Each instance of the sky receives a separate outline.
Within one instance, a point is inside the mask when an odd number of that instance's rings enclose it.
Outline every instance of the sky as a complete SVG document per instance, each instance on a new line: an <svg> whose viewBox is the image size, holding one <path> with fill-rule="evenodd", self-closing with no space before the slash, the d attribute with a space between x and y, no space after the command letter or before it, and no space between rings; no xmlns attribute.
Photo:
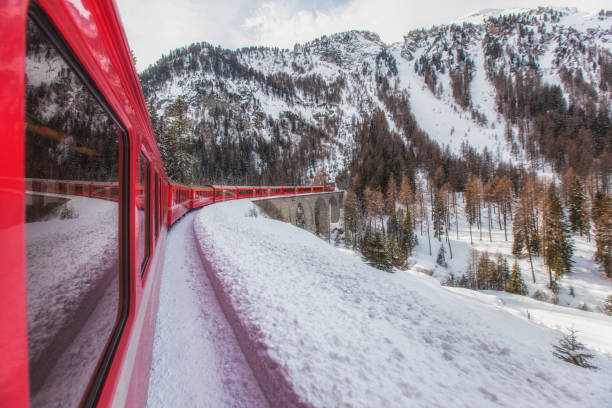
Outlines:
<svg viewBox="0 0 612 408"><path fill-rule="evenodd" d="M401 41L404 34L413 29L448 23L477 10L488 8L509 8L532 7L539 5L572 6L586 12L596 12L602 9L610 9L609 0L583 0L579 3L575 0L539 0L537 4L532 0L482 0L442 1L432 2L420 0L212 0L116 0L130 45L137 57L137 68L140 72L170 50L196 42L205 41L214 45L232 49L248 46L272 46L292 49L294 44L310 41L323 35L355 29L377 32L383 41L390 43Z"/></svg>

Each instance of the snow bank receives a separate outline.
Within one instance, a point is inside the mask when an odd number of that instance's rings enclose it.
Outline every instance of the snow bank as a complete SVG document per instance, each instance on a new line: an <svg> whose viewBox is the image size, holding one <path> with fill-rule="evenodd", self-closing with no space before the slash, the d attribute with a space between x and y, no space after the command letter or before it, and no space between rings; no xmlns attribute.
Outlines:
<svg viewBox="0 0 612 408"><path fill-rule="evenodd" d="M194 226L203 258L223 307L262 388L272 406L367 406L410 407L455 406L486 407L493 405L533 407L550 406L605 406L612 396L609 380L612 374L612 362L599 355L594 362L601 370L591 371L570 365L554 358L550 346L558 341L560 333L504 311L498 302L483 302L442 286L433 278L412 272L388 274L369 267L356 256L340 251L305 231L277 221L247 215L252 204L242 200L206 207L200 212ZM609 331L612 320L597 322Z"/></svg>

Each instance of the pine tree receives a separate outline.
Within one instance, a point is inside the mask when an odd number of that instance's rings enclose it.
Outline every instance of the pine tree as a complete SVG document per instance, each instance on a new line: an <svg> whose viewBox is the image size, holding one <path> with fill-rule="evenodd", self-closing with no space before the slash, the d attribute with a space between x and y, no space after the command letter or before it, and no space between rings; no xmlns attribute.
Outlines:
<svg viewBox="0 0 612 408"><path fill-rule="evenodd" d="M416 235L414 232L414 223L413 219L412 214L408 209L403 221L400 227L399 242L400 247L404 254L406 259L410 257L413 249L416 245L417 241Z"/></svg>
<svg viewBox="0 0 612 408"><path fill-rule="evenodd" d="M595 357L593 354L585 351L585 346L577 340L576 336L577 330L573 329L568 329L569 333L561 338L558 345L553 345L553 350L552 354L556 357L560 359L578 366L591 369L597 369L597 367L593 365L588 361Z"/></svg>
<svg viewBox="0 0 612 408"><path fill-rule="evenodd" d="M586 199L583 187L579 178L575 177L571 185L571 189L569 193L569 218L571 231L575 233L580 233L580 235L587 234L589 229L588 224L588 219L586 211L585 212Z"/></svg>
<svg viewBox="0 0 612 408"><path fill-rule="evenodd" d="M533 282L536 282L535 274L533 264L532 255L538 253L539 249L539 241L537 229L537 218L534 213L536 206L536 181L531 177L524 176L521 180L521 186L517 202L515 206L515 213L513 219L513 231L514 239L512 251L515 256L520 256L524 248L526 247L529 257Z"/></svg>
<svg viewBox="0 0 612 408"><path fill-rule="evenodd" d="M346 235L345 244L347 247L352 244L353 249L357 246L357 240L359 228L359 212L360 214L358 198L352 189L349 189L345 202L343 216L344 214L344 224Z"/></svg>
<svg viewBox="0 0 612 408"><path fill-rule="evenodd" d="M373 203L375 215L377 216L380 222L381 227L383 227L383 221L385 213L385 203L384 196L381 191L380 188L377 188L374 194L374 199Z"/></svg>
<svg viewBox="0 0 612 408"><path fill-rule="evenodd" d="M395 212L395 208L397 199L397 187L394 176L391 172L387 186L387 189L385 197L385 211L387 215L389 215Z"/></svg>
<svg viewBox="0 0 612 408"><path fill-rule="evenodd" d="M389 215L387 222L387 227L386 234L387 232L387 237L392 237L396 238L396 241L399 237L400 233L400 224L398 220L398 217L400 214L403 215L403 213L400 209L398 212L394 212Z"/></svg>
<svg viewBox="0 0 612 408"><path fill-rule="evenodd" d="M504 290L505 286L510 274L510 271L507 260L504 256L499 253L497 253L495 260L495 267L491 269L495 272L491 278L491 289L498 290Z"/></svg>
<svg viewBox="0 0 612 408"><path fill-rule="evenodd" d="M166 109L164 120L166 124L165 130L160 137L160 145L163 145L162 156L166 170L170 179L182 182L187 182L191 180L194 175L195 158L191 154L190 149L193 142L191 134L191 122L187 116L188 110L187 104L180 96Z"/></svg>
<svg viewBox="0 0 612 408"><path fill-rule="evenodd" d="M487 251L484 251L480 256L477 266L477 277L476 275L477 283L477 289L490 289L489 285L489 281L491 274L492 265Z"/></svg>
<svg viewBox="0 0 612 408"><path fill-rule="evenodd" d="M605 195L598 198L595 204L595 208L593 213L595 228L595 235L596 247L595 260L602 268L607 277L612 278L612 199L609 195Z"/></svg>
<svg viewBox="0 0 612 408"><path fill-rule="evenodd" d="M447 268L448 265L446 260L445 257L445 252L444 243L442 243L439 249L436 260L437 265Z"/></svg>
<svg viewBox="0 0 612 408"><path fill-rule="evenodd" d="M446 211L447 203L446 205L445 195L441 189L435 191L433 197L434 199L432 209L432 215L434 232L434 236L441 240L444 229L446 218Z"/></svg>
<svg viewBox="0 0 612 408"><path fill-rule="evenodd" d="M514 187L512 181L508 177L504 175L496 184L496 190L495 195L498 201L498 205L499 209L498 214L503 215L503 227L505 234L505 240L508 241L507 232L507 218L508 214L512 214L513 189Z"/></svg>
<svg viewBox="0 0 612 408"><path fill-rule="evenodd" d="M545 249L545 263L549 269L550 285L552 288L553 282L552 272L554 272L556 281L562 275L571 271L573 249L573 245L570 238L569 227L565 218L562 206L554 185L549 189L547 212L544 219L545 229L544 249Z"/></svg>
<svg viewBox="0 0 612 408"><path fill-rule="evenodd" d="M480 209L480 181L477 177L470 173L467 178L464 195L465 201L465 208L466 218L469 224L470 236L470 241L473 245L472 231L472 227L478 220Z"/></svg>
<svg viewBox="0 0 612 408"><path fill-rule="evenodd" d="M388 239L389 244L388 246L389 258L392 265L399 268L404 268L406 261L406 257L405 253L401 248L396 238L392 236Z"/></svg>
<svg viewBox="0 0 612 408"><path fill-rule="evenodd" d="M407 210L410 209L414 214L415 202L415 198L414 193L410 184L410 181L408 177L404 175L402 179L399 193L397 198L400 204L404 206Z"/></svg>
<svg viewBox="0 0 612 408"><path fill-rule="evenodd" d="M488 229L490 242L492 242L492 228L493 224L492 217L492 205L496 198L497 184L498 178L490 179L485 185L483 189L483 195L485 203L487 207L488 217Z"/></svg>
<svg viewBox="0 0 612 408"><path fill-rule="evenodd" d="M612 295L608 295L601 308L602 313L603 313L609 316L612 316Z"/></svg>
<svg viewBox="0 0 612 408"><path fill-rule="evenodd" d="M472 248L470 253L470 257L468 260L468 264L467 269L465 274L466 280L465 285L460 286L472 289L477 289L478 271L478 267L480 256L477 250Z"/></svg>
<svg viewBox="0 0 612 408"><path fill-rule="evenodd" d="M560 195L563 205L569 206L570 197L573 187L574 182L577 176L573 168L570 166L563 175L562 178L561 188Z"/></svg>
<svg viewBox="0 0 612 408"><path fill-rule="evenodd" d="M370 242L368 253L366 257L369 263L373 266L377 268L388 272L392 270L392 266L389 257L385 242L383 233L380 231L375 231Z"/></svg>
<svg viewBox="0 0 612 408"><path fill-rule="evenodd" d="M512 271L508 280L506 286L505 290L508 292L521 295L527 295L527 289L522 277L521 271L519 266L517 260L515 260L512 267Z"/></svg>
<svg viewBox="0 0 612 408"><path fill-rule="evenodd" d="M366 224L364 231L359 240L359 249L362 254L366 260L370 258L372 251L373 235L371 227L369 224Z"/></svg>

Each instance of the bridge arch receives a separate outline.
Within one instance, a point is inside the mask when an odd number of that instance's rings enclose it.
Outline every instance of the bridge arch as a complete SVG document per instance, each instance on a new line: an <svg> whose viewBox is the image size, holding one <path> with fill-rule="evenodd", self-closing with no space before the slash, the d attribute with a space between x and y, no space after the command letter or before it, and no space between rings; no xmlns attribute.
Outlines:
<svg viewBox="0 0 612 408"><path fill-rule="evenodd" d="M340 216L340 207L338 202L334 196L331 196L329 200L330 216L330 221L331 223L335 223L339 222Z"/></svg>
<svg viewBox="0 0 612 408"><path fill-rule="evenodd" d="M329 236L330 229L329 226L329 205L327 201L319 197L315 203L314 213L315 229L315 233L320 236L327 237Z"/></svg>
<svg viewBox="0 0 612 408"><path fill-rule="evenodd" d="M305 215L304 208L302 204L303 203L298 203L296 207L296 226L300 228L305 228Z"/></svg>

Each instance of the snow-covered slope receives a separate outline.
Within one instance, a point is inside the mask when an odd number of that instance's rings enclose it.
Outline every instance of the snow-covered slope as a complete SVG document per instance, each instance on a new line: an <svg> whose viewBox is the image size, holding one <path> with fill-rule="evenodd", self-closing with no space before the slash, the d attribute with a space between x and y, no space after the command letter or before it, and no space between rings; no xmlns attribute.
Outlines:
<svg viewBox="0 0 612 408"><path fill-rule="evenodd" d="M561 336L561 332L542 326L518 311L524 306L512 307L513 302L524 302L522 297L510 295L501 298L475 292L442 287L435 278L409 271L390 275L364 264L359 257L333 247L309 233L287 224L252 215L252 204L247 201L234 201L207 207L200 212L194 229L207 262L231 311L239 317L241 332L249 346L250 362L262 360L264 369L254 372L273 406L376 406L399 407L465 406L476 407L503 406L541 407L545 406L594 407L606 406L612 397L609 379L612 375L612 361L599 353L594 361L600 370L591 371L562 362L552 356L552 346ZM578 339L588 343L592 336L602 339L612 336L612 320L602 315L589 314L588 334ZM566 326L583 319L584 312L563 313L563 307L544 304L547 309L546 320L559 319L559 325ZM612 352L611 345L604 342L600 352ZM277 400L281 395L295 395L293 400Z"/></svg>
<svg viewBox="0 0 612 408"><path fill-rule="evenodd" d="M570 8L537 8L516 10L485 10L466 17L453 24L412 31L406 34L402 42L386 44L373 32L353 31L326 36L305 44L298 44L292 50L258 47L230 51L202 43L174 51L141 74L145 96L153 99L160 114L179 95L188 101L196 136L215 140L249 138L289 140L298 145L314 128L318 131L315 142L318 147L311 166L325 165L332 175L342 170L353 146L356 126L376 109L384 110L391 129L404 134L401 124L395 123L384 100L390 96L406 96L419 127L442 146L448 146L453 153L460 153L463 141L479 152L486 147L493 157L506 161L525 160L523 152L515 146L514 151L504 135L506 120L498 111L493 77L500 74L537 72L544 83L561 86L566 100L580 101L583 96L575 87L562 79L561 68L577 72L602 100L611 97L609 86L603 83L604 71L612 62L612 14L592 15ZM462 74L466 82L464 88L456 81ZM463 95L455 93L458 88L464 89ZM517 125L509 125L515 134ZM256 157L255 161L260 162L266 158Z"/></svg>

